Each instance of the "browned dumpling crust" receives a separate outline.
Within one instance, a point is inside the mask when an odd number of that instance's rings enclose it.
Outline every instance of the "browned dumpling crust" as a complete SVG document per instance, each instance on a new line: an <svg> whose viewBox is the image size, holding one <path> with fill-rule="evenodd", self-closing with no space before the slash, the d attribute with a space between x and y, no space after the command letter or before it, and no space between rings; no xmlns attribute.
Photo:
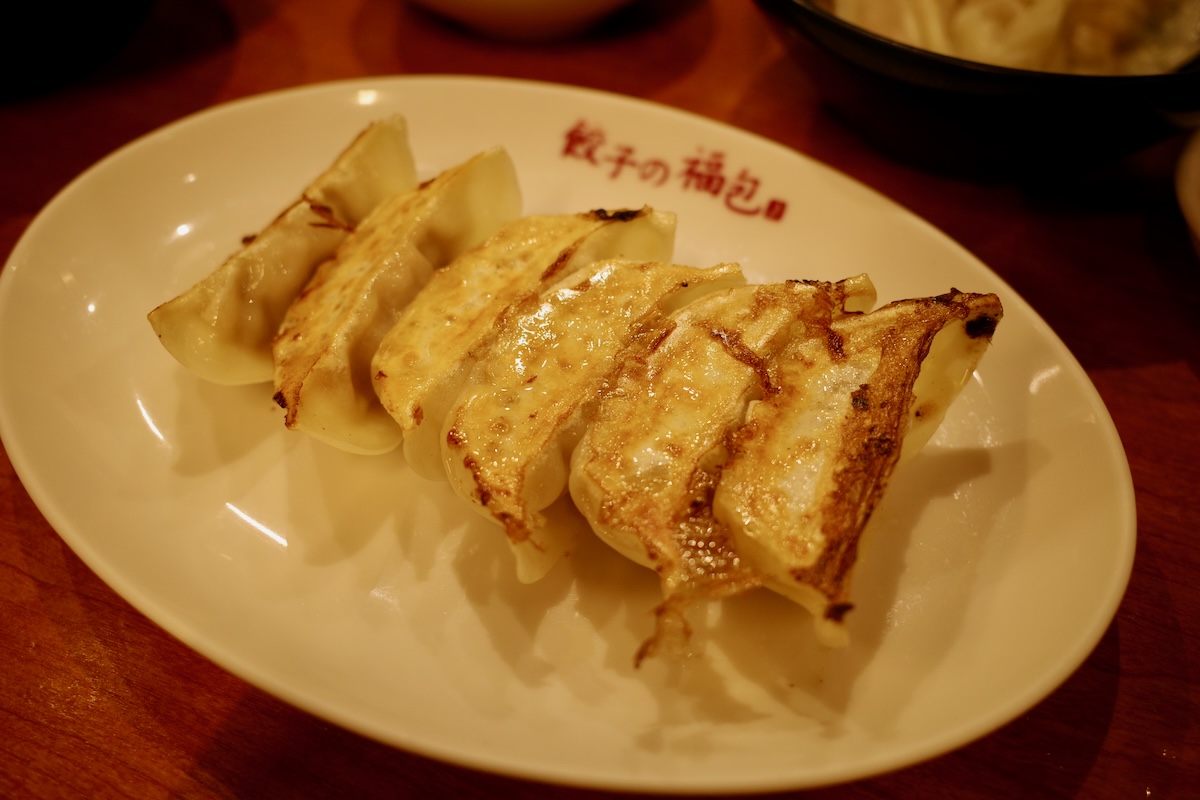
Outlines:
<svg viewBox="0 0 1200 800"><path fill-rule="evenodd" d="M237 385L270 382L273 376L272 341L289 307L314 271L385 198L416 187L416 173L405 118L397 115L374 122L362 131L326 170L305 187L302 195L255 236L247 237L240 248L221 265L184 292L151 311L148 318L163 347L185 367L203 379L220 384Z"/></svg>

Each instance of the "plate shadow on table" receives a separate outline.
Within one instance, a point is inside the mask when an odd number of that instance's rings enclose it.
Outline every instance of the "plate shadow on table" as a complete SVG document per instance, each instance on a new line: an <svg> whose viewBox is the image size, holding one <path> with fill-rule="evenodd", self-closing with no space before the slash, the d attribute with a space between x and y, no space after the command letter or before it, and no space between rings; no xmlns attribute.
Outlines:
<svg viewBox="0 0 1200 800"><path fill-rule="evenodd" d="M1086 665L1043 702L998 731L935 760L869 780L863 786L867 796L907 797L918 792L927 796L953 797L959 800L981 800L1009 796L1035 800L1084 796L1079 793L1094 770L1094 763L1103 748L1117 706L1119 693L1118 664L1122 647L1117 625L1111 626ZM1138 783L1140 775L1109 776L1121 785L1128 784L1128 795L1144 793L1145 786Z"/></svg>
<svg viewBox="0 0 1200 800"><path fill-rule="evenodd" d="M355 798L506 798L510 800L537 800L551 793L545 784L477 771L394 748L354 734L258 692L250 690L226 719L220 732L196 760L189 777L204 787L220 787L220 795L241 798L302 797L308 800ZM564 786L553 788L553 797L563 800L601 800L618 796L611 793ZM665 800L666 795L620 794L627 800L653 797ZM230 742L254 742L253 747L229 747Z"/></svg>
<svg viewBox="0 0 1200 800"><path fill-rule="evenodd" d="M1048 798L1089 796L1087 786L1102 786L1114 796L1177 797L1191 791L1181 782L1186 760L1182 755L1192 736L1194 709L1186 690L1188 671L1185 649L1178 645L1187 638L1171 595L1171 582L1160 567L1160 559L1171 558L1145 539L1141 540L1135 574L1120 610L1088 658L1060 687L1026 713L990 735L936 760L869 781L869 787L881 796L908 797L918 786L922 793L973 800L1001 796ZM1151 673L1144 669L1143 653L1152 652L1167 660ZM1105 750L1109 755L1097 766L1097 760Z"/></svg>
<svg viewBox="0 0 1200 800"><path fill-rule="evenodd" d="M254 689L245 689L188 768L188 778L211 790L216 786L236 797L295 796L314 798L396 796L497 796L536 799L547 791L538 784L484 774L392 748L339 728ZM1029 800L1075 796L1087 777L1096 754L1102 747L1118 694L1117 662L1123 646L1116 626L1103 639L1087 667L1041 705L993 735L930 763L871 779L853 787L832 788L803 793L810 800L844 797L905 797L931 786L944 790L943 796L972 800L997 797L997 787L1008 787ZM126 671L132 697L140 698L151 718L158 718L159 732L146 728L145 735L173 742L181 721L180 710L155 701L162 693L160 682L181 683L197 676L172 673ZM153 634L138 638L125 629L124 657L129 664L154 656ZM555 796L583 799L612 796L583 789L563 788ZM223 678L198 665L198 674L207 676L206 691L216 691ZM1141 776L1113 777L1132 788ZM1170 709L1168 698L1158 697L1154 708ZM110 607L87 609L95 614L110 615ZM402 785L407 792L395 794Z"/></svg>

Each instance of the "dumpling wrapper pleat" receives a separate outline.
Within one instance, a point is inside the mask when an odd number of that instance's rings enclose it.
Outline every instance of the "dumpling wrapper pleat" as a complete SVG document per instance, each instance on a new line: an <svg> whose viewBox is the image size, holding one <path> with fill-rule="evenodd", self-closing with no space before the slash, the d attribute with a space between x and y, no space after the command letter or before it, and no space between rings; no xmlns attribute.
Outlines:
<svg viewBox="0 0 1200 800"><path fill-rule="evenodd" d="M668 261L673 253L675 219L673 214L644 209L614 212L594 211L579 214L524 217L508 224L487 241L437 271L384 338L371 363L376 395L403 432L405 459L417 474L433 480L446 480L441 451L442 422L477 360L485 353L496 334L498 320L511 307L538 293L545 285L599 260L613 258Z"/></svg>
<svg viewBox="0 0 1200 800"><path fill-rule="evenodd" d="M477 365L457 402L446 417L443 433L443 459L452 488L480 512L503 527L517 560L517 577L526 583L539 579L571 547L561 528L547 525L541 511L558 499L566 485L569 455L621 354L641 338L655 338L664 334L665 315L701 294L744 281L739 266L725 264L706 269L651 262L604 261L573 274L505 315L495 341Z"/></svg>
<svg viewBox="0 0 1200 800"><path fill-rule="evenodd" d="M341 449L362 454L381 454L399 446L403 432L378 401L372 384L371 361L384 336L434 272L490 236L520 214L521 197L513 164L503 148L494 148L444 172L412 192L392 197L379 206L317 271L289 309L273 345L276 402L285 409L285 424Z"/></svg>
<svg viewBox="0 0 1200 800"><path fill-rule="evenodd" d="M416 176L404 117L393 116L370 125L341 153L334 163L305 189L302 196L221 265L183 293L151 311L148 318L162 345L179 363L203 379L220 384L239 385L267 382L273 379L272 341L289 307L317 266L331 256L353 228L386 198L415 188Z"/></svg>
<svg viewBox="0 0 1200 800"><path fill-rule="evenodd" d="M894 302L869 314L834 319L826 336L797 338L779 354L775 365L778 388L750 406L747 422L734 437L713 498L713 513L728 528L740 557L765 577L768 586L811 611L819 640L831 646L844 645L848 639L843 619L852 606L849 588L862 534L903 452L908 457L925 444L983 356L1003 312L997 297L953 292L942 296Z"/></svg>
<svg viewBox="0 0 1200 800"><path fill-rule="evenodd" d="M724 526L712 515L711 500L726 454L725 439L743 423L748 404L772 391L771 364L776 353L794 338L825 330L833 316L843 314L847 305L861 309L874 303L874 289L865 277L838 284L792 282L736 287L706 296L673 314L671 333L651 347L628 352L618 374L604 394L572 457L569 486L574 502L599 538L627 557L658 572L665 600L656 610L655 632L638 651L635 663L664 649L671 653L683 652L692 633L686 614L694 603L739 594L762 584L762 577L739 557Z"/></svg>

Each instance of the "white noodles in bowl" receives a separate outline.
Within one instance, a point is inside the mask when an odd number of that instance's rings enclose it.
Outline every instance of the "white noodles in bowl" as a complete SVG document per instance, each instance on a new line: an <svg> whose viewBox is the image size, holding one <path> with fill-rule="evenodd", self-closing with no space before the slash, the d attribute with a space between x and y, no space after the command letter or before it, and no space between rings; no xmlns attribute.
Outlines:
<svg viewBox="0 0 1200 800"><path fill-rule="evenodd" d="M888 0L817 0L819 4L842 19L877 34L908 45L959 58L998 66L1063 73L1129 75L1171 72L1200 53L1200 3L1195 0Z"/></svg>

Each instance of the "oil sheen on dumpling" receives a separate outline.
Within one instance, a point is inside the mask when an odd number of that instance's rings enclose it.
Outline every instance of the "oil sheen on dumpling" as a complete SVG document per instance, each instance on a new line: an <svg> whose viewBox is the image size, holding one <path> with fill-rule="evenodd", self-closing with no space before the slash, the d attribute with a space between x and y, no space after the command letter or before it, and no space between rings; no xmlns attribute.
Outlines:
<svg viewBox="0 0 1200 800"><path fill-rule="evenodd" d="M520 214L521 197L513 164L504 149L494 148L448 170L413 191L385 200L339 248L335 256L321 265L286 314L274 344L276 402L285 409L285 424L347 451L377 455L399 446L402 431L377 400L371 378L371 360L385 334L393 327L399 315L435 271L487 238Z"/></svg>
<svg viewBox="0 0 1200 800"><path fill-rule="evenodd" d="M663 340L625 354L621 368L605 392L572 457L569 484L572 499L599 538L630 559L659 572L665 601L657 608L655 632L638 651L637 662L661 649L681 652L691 632L685 610L697 600L731 596L762 584L761 576L739 558L724 526L713 517L710 500L726 455L725 438L742 424L748 403L772 391L772 365L775 354L793 338L826 330L832 318L850 309L865 310L874 304L874 288L864 276L837 284L798 282L736 287L704 297L672 314L673 329Z"/></svg>
<svg viewBox="0 0 1200 800"><path fill-rule="evenodd" d="M442 424L448 409L457 397L470 370L495 335L497 321L506 309L538 293L546 284L597 261L614 258L669 262L673 253L675 218L670 213L641 210L523 217L501 229L496 235L435 273L426 287L403 312L376 352L371 366L376 394L403 431L405 458L414 471L429 479L445 480L441 449Z"/></svg>
<svg viewBox="0 0 1200 800"><path fill-rule="evenodd" d="M148 319L164 347L185 367L206 380L222 384L251 384L273 380L272 342L287 309L319 263L330 257L348 234L385 198L415 188L416 176L404 117L394 116L374 123L361 132L333 164L304 190L304 195L218 268L177 297L153 309Z"/></svg>
<svg viewBox="0 0 1200 800"><path fill-rule="evenodd" d="M767 585L813 613L818 639L829 645L843 645L849 638L842 620L850 608L850 584L861 534L903 450L908 456L927 440L985 352L1003 311L996 296L954 292L942 296L895 302L869 314L833 320L826 336L797 338L781 352L776 365L777 389L751 405L747 423L734 438L713 499L714 515L730 529L738 555L766 577Z"/></svg>
<svg viewBox="0 0 1200 800"><path fill-rule="evenodd" d="M567 460L594 404L623 352L641 339L661 337L666 331L664 314L704 292L743 282L739 266L726 264L706 269L651 262L603 261L575 273L511 310L503 319L496 339L475 368L462 394L447 416L443 433L444 461L452 487L482 513L502 525L516 557L518 578L526 583L539 579L570 546L561 527L546 525L542 511L558 499L567 483Z"/></svg>

